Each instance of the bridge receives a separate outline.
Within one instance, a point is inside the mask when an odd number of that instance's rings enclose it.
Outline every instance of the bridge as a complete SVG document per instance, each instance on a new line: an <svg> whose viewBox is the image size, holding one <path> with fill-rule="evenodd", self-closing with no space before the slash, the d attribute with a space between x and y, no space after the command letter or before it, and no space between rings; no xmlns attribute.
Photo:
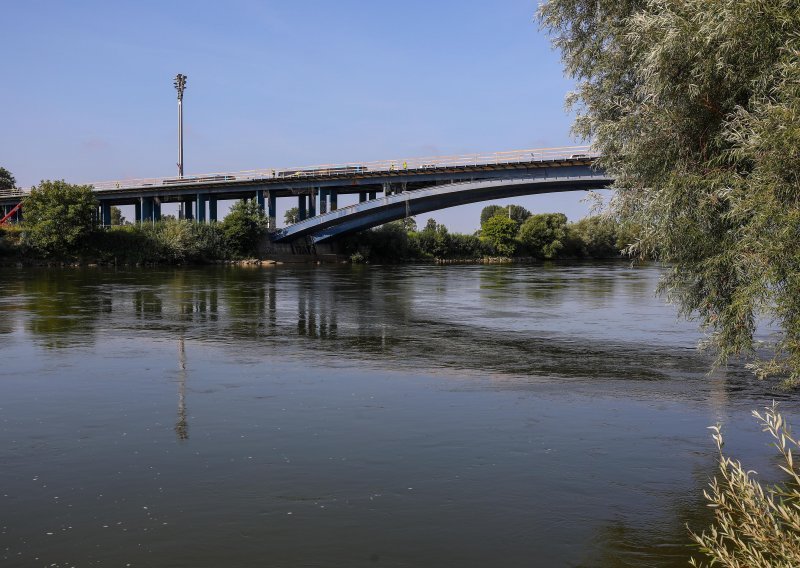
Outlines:
<svg viewBox="0 0 800 568"><path fill-rule="evenodd" d="M98 220L102 225L111 225L111 206L134 205L136 222L153 222L161 218L161 206L166 203L181 203L184 218L204 222L215 222L218 217L218 202L222 200L254 199L267 214L271 238L276 243L302 240L316 243L406 217L463 204L532 194L605 188L614 180L592 165L597 157L586 145L565 147L426 158L418 158L202 174L192 176L130 179L89 183L99 201ZM279 198L297 199L299 222L278 231L276 220L276 203ZM0 190L0 218L20 219L20 209L12 211L25 198L25 190ZM357 194L359 201L356 205L338 208L338 196Z"/></svg>

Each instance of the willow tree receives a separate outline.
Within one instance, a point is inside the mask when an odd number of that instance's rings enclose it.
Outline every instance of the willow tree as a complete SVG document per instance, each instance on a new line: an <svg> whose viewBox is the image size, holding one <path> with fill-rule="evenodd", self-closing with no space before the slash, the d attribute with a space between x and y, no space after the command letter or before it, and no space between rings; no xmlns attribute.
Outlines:
<svg viewBox="0 0 800 568"><path fill-rule="evenodd" d="M561 53L567 71L578 83L566 103L577 112L574 134L591 142L602 155L599 164L615 177L617 190L610 209L636 238L628 251L635 256L665 261L670 268L660 290L679 305L683 315L697 318L709 332L708 344L717 351L719 364L732 356L749 356L758 375L782 374L791 385L800 383L800 117L800 11L795 0L551 0L540 6L539 19ZM769 357L756 361L755 327L760 318L771 321L775 328Z"/></svg>

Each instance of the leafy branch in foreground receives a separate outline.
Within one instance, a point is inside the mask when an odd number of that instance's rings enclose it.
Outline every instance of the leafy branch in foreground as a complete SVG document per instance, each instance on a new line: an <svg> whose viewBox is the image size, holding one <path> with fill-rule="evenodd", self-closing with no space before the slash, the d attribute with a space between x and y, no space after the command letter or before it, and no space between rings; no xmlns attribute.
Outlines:
<svg viewBox="0 0 800 568"><path fill-rule="evenodd" d="M615 177L617 189L611 210L633 237L629 250L634 256L658 260L670 266L660 290L679 306L683 315L699 319L721 364L731 357L746 356L757 360L752 366L759 376L778 375L794 386L800 384L800 182L800 15L796 0L549 0L541 5L538 17L562 55L566 71L578 85L567 101L578 112L573 131L601 153L599 164ZM773 322L776 332L767 361L759 361L753 336L760 318Z"/></svg>
<svg viewBox="0 0 800 568"><path fill-rule="evenodd" d="M700 534L690 531L693 539L711 561L711 566L719 565L731 568L787 568L800 566L800 476L794 464L793 450L800 450L800 443L792 436L790 428L773 402L772 407L766 407L764 415L754 410L753 414L774 440L774 445L781 456L780 470L789 477L787 483L765 488L754 478L754 472L745 470L739 462L722 454L723 440L720 425L712 427L713 437L719 451L719 475L710 484L710 489L703 493L714 511L715 523L707 530ZM691 565L701 566L693 559Z"/></svg>

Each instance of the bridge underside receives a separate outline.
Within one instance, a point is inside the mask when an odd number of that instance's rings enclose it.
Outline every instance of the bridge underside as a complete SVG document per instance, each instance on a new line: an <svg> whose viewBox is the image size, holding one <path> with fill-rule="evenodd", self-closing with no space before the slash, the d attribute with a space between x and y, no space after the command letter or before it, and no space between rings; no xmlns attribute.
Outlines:
<svg viewBox="0 0 800 568"><path fill-rule="evenodd" d="M473 203L529 195L580 190L589 191L608 187L614 181L602 172L593 170L589 167L562 168L556 176L548 176L545 170L540 175L523 178L507 179L490 179L441 185L381 197L304 220L272 234L273 242L292 242L304 239L317 243L328 241L344 235L361 231L392 221L433 211Z"/></svg>

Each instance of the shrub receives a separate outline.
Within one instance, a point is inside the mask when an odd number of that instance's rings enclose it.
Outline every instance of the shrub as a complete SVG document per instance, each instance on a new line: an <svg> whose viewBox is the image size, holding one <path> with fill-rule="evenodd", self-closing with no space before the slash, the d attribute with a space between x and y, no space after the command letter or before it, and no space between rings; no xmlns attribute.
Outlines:
<svg viewBox="0 0 800 568"><path fill-rule="evenodd" d="M800 473L793 463L793 451L800 450L800 443L792 437L790 428L773 403L762 415L754 410L753 414L773 440L782 462L778 467L789 479L788 483L765 488L754 478L754 472L746 471L739 462L726 457L722 452L723 438L719 424L711 429L719 452L718 477L711 482L709 491L703 493L714 511L715 523L700 535L690 531L693 539L714 565L729 567L768 568L786 568L800 566ZM691 565L698 566L694 558Z"/></svg>
<svg viewBox="0 0 800 568"><path fill-rule="evenodd" d="M560 250L564 248L567 238L567 217L561 213L532 215L521 225L519 232L519 238L524 247L534 256L540 258L551 259L556 257Z"/></svg>
<svg viewBox="0 0 800 568"><path fill-rule="evenodd" d="M225 236L228 248L233 255L240 257L255 256L257 252L258 244L265 234L268 226L268 220L264 212L254 200L241 200L234 205L222 223L222 230Z"/></svg>
<svg viewBox="0 0 800 568"><path fill-rule="evenodd" d="M516 237L518 226L516 222L505 214L501 212L488 219L483 225L481 232L481 239L490 245L499 254L505 256L513 256L517 248Z"/></svg>
<svg viewBox="0 0 800 568"><path fill-rule="evenodd" d="M85 245L88 236L93 232L95 215L98 205L90 186L73 185L61 181L42 181L38 187L34 187L29 195L25 197L23 202L25 237L25 242L44 257L55 256L66 257L76 255Z"/></svg>
<svg viewBox="0 0 800 568"><path fill-rule="evenodd" d="M606 215L597 215L588 217L569 225L569 240L575 255L592 258L610 258L620 255L620 249L617 244L618 236L618 225L614 219Z"/></svg>

